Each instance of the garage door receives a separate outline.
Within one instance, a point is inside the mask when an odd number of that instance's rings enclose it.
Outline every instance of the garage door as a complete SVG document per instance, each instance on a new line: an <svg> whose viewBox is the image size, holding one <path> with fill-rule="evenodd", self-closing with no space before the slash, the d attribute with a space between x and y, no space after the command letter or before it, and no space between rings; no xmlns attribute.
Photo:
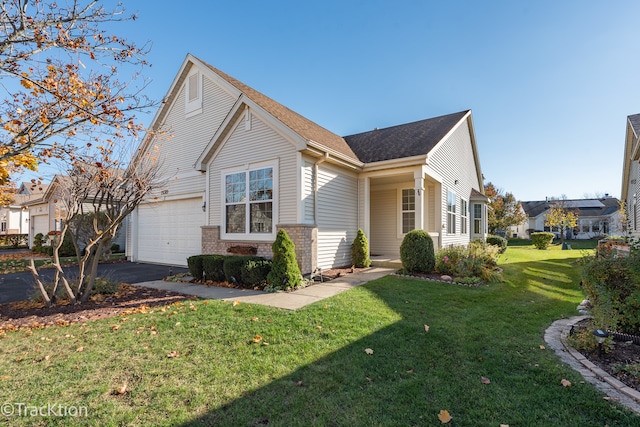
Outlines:
<svg viewBox="0 0 640 427"><path fill-rule="evenodd" d="M32 236L35 236L36 234L41 233L46 237L48 232L49 232L48 217L47 215L38 215L36 216L31 216Z"/></svg>
<svg viewBox="0 0 640 427"><path fill-rule="evenodd" d="M138 261L187 266L187 257L201 253L201 226L204 225L205 215L202 209L202 198L189 199L152 203L139 206L138 223Z"/></svg>

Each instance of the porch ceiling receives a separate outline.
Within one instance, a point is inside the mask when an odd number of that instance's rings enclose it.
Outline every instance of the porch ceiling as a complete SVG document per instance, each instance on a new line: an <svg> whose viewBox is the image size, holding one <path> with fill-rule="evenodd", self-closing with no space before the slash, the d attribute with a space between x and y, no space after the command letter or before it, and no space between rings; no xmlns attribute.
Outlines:
<svg viewBox="0 0 640 427"><path fill-rule="evenodd" d="M414 177L413 173L404 173L402 174L397 174L385 176L371 177L371 185L378 185L393 184L410 182L414 182ZM425 184L432 183L436 183L436 181L425 175Z"/></svg>

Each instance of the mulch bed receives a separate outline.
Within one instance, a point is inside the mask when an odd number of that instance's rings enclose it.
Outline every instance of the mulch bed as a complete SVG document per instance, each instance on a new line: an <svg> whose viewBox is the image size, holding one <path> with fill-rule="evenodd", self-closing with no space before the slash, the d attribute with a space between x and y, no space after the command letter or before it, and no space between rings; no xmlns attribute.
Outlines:
<svg viewBox="0 0 640 427"><path fill-rule="evenodd" d="M610 344L606 352L600 357L598 351L592 351L576 349L590 361L603 370L626 385L640 392L640 345L635 344L631 341L614 340ZM635 376L620 368L629 365L636 365L638 373ZM589 318L575 325L579 327L588 327Z"/></svg>
<svg viewBox="0 0 640 427"><path fill-rule="evenodd" d="M44 303L29 301L23 301L0 304L0 331L11 331L19 329L37 329L56 325L63 326L74 323L98 320L137 310L141 308L170 304L176 302L194 298L189 296L173 292L149 288L121 284L118 292L111 295L101 295L95 296L85 303L73 305L66 303L61 303L50 308L45 307Z"/></svg>

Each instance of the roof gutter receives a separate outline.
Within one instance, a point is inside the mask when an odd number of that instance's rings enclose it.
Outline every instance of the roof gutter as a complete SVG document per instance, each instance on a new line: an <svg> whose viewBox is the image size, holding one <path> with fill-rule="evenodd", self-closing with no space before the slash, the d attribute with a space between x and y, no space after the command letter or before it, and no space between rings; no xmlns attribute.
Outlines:
<svg viewBox="0 0 640 427"><path fill-rule="evenodd" d="M329 148L312 140L307 140L307 146L317 153L321 153L325 156L325 160L330 160L352 169L355 170L362 170L365 164L350 157Z"/></svg>

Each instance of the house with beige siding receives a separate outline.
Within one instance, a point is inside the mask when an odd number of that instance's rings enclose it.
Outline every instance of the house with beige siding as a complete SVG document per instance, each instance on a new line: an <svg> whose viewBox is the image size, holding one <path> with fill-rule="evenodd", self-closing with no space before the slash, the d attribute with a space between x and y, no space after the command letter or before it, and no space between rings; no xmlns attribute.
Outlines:
<svg viewBox="0 0 640 427"><path fill-rule="evenodd" d="M625 143L624 150L621 200L626 208L627 233L632 237L636 239L640 237L640 114L627 116L626 124Z"/></svg>
<svg viewBox="0 0 640 427"><path fill-rule="evenodd" d="M303 274L311 274L318 270L351 265L350 248L359 227L369 236L371 255L397 259L403 235L414 228L429 231L436 246L461 245L486 236L486 203L471 111L464 111L383 129L376 129L351 136L338 136L192 55L187 55L151 125L151 130L139 148L139 154L153 149L160 160L168 184L152 195L133 213L129 226L127 254L133 261L185 265L187 257L201 253L224 254L248 251L271 258L271 246L279 229L285 229L296 245L297 257Z"/></svg>

